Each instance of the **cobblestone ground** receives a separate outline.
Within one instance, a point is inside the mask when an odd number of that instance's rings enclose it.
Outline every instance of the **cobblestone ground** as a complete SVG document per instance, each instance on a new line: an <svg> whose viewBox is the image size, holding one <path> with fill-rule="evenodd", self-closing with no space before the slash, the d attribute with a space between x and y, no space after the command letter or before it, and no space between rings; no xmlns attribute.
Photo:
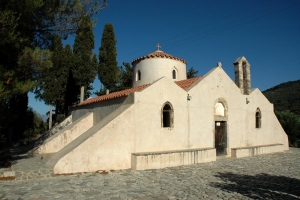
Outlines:
<svg viewBox="0 0 300 200"><path fill-rule="evenodd" d="M121 199L206 199L300 199L300 149L291 148L290 150L285 152L238 159L226 158L228 159L220 159L215 162L155 170L138 171L130 170L111 171L107 174L99 173L89 173L63 176L59 176L30 180L0 181L0 199L110 199L114 200Z"/></svg>

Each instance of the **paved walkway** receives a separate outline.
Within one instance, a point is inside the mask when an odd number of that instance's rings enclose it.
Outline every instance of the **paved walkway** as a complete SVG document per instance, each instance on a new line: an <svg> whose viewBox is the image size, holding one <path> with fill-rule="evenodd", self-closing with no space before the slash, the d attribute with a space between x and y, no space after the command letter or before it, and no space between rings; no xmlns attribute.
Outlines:
<svg viewBox="0 0 300 200"><path fill-rule="evenodd" d="M300 199L300 149L291 148L290 150L285 152L258 156L238 159L229 158L225 159L219 159L215 162L199 164L155 170L137 171L133 170L121 170L104 173L87 173L64 176L65 175L58 176L49 174L49 169L39 169L43 166L44 158L39 157L27 158L21 156L13 166L18 178L33 171L39 171L40 175L31 179L27 177L28 180L0 181L0 199L110 199L114 200L121 199L208 199Z"/></svg>

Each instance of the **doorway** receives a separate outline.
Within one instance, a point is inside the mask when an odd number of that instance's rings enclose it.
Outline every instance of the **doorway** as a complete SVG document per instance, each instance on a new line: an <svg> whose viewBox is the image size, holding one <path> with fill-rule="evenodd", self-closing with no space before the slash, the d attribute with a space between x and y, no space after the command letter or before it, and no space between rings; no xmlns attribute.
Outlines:
<svg viewBox="0 0 300 200"><path fill-rule="evenodd" d="M227 134L226 125L226 121L215 121L215 142L216 154L217 156L226 155L227 153L226 148L227 150Z"/></svg>

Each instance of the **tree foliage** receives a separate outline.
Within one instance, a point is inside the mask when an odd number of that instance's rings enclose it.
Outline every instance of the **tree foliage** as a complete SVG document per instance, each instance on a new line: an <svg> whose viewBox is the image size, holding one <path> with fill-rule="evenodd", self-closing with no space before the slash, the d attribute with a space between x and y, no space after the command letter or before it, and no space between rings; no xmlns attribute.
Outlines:
<svg viewBox="0 0 300 200"><path fill-rule="evenodd" d="M0 18L0 37L2 38L0 42L0 52L1 56L0 61L0 101L11 96L21 94L29 91L33 89L36 76L36 70L45 66L51 66L49 62L44 62L48 57L48 51L43 48L50 46L54 33L64 37L71 33L75 33L79 22L82 16L90 16L104 8L107 5L105 0L100 1L88 0L40 0L0 0L1 7ZM35 62L30 63L32 57ZM30 72L33 72L32 77ZM42 49L35 49L39 47Z"/></svg>
<svg viewBox="0 0 300 200"><path fill-rule="evenodd" d="M192 66L187 72L187 79L197 77L198 71L196 71Z"/></svg>
<svg viewBox="0 0 300 200"><path fill-rule="evenodd" d="M43 70L47 69L52 67L51 54L49 50L42 50L38 48L33 49L26 47L22 53L13 67L7 68L10 65L0 65L0 101L8 98L12 98L13 96L23 94L35 88L37 79L39 78Z"/></svg>
<svg viewBox="0 0 300 200"><path fill-rule="evenodd" d="M72 57L72 51L71 54L63 48L61 38L57 35L55 35L52 44L50 48L52 55L51 60L53 64L53 68L46 68L38 80L38 86L35 91L36 98L43 100L46 104L55 106L55 112L54 119L57 119L57 114L65 114L65 96L67 87L67 83L69 74L69 70L71 69L72 63L68 62ZM53 120L53 124L57 121ZM70 46L66 47L70 49Z"/></svg>
<svg viewBox="0 0 300 200"><path fill-rule="evenodd" d="M291 81L284 83L278 85L264 91L263 93L270 102L274 104L275 113L281 125L287 134L289 139L290 146L296 146L297 144L296 140L300 140L300 84L300 80L295 81Z"/></svg>
<svg viewBox="0 0 300 200"><path fill-rule="evenodd" d="M35 138L35 137L44 133L47 129L47 123L43 121L39 115L30 107L28 107L26 114L26 123L25 130L23 134L23 138L24 138L23 142L25 143L29 142Z"/></svg>
<svg viewBox="0 0 300 200"><path fill-rule="evenodd" d="M84 16L81 20L80 22L77 30L73 49L75 66L73 72L74 77L76 82L76 85L80 87L84 85L87 89L94 80L96 75L97 62L95 62L95 56L92 51L94 47L94 42L93 25L91 20L88 16Z"/></svg>
<svg viewBox="0 0 300 200"><path fill-rule="evenodd" d="M35 92L36 93L36 97L42 100L44 100L45 103L49 105L55 105L56 102L59 101L60 96L58 95L60 94L62 89L61 86L63 84L59 83L63 80L59 79L64 75L63 71L64 69L62 65L63 57L62 58L63 52L63 48L61 38L57 35L55 35L53 39L52 45L50 48L52 55L51 60L53 64L53 67L49 68L45 68L42 73L38 80L38 87Z"/></svg>
<svg viewBox="0 0 300 200"><path fill-rule="evenodd" d="M111 91L115 91L117 87L119 73L119 69L116 58L117 55L116 50L116 42L113 25L110 23L106 23L104 27L104 30L102 35L101 46L99 49L99 57L98 76L99 78L101 83L103 84L105 88L110 90Z"/></svg>
<svg viewBox="0 0 300 200"><path fill-rule="evenodd" d="M289 139L290 146L297 146L297 140L300 140L300 116L293 113L289 111L275 111L275 113L284 130L287 134Z"/></svg>
<svg viewBox="0 0 300 200"><path fill-rule="evenodd" d="M96 14L100 11L107 6L106 0L62 0L64 1L60 1L60 5L57 10L57 13L55 13L54 18L54 22L55 26L53 26L55 32L62 36L62 38L66 38L68 34L73 33L77 30L81 20L85 17L92 17L92 15Z"/></svg>
<svg viewBox="0 0 300 200"><path fill-rule="evenodd" d="M13 21L17 21L19 27L29 35L31 35L30 42L34 42L35 46L46 46L50 45L53 35L56 34L65 39L69 34L73 34L77 30L80 19L84 16L88 16L90 17L106 7L106 0L1 0L1 4L6 11L4 17L14 16Z"/></svg>
<svg viewBox="0 0 300 200"><path fill-rule="evenodd" d="M0 138L9 137L5 139L13 138L12 131L19 127L13 127L16 122L20 120L20 116L26 114L26 109L22 106L16 113L15 110L21 102L27 105L28 103L27 92L31 91L36 87L43 72L52 67L51 54L47 48L51 46L53 35L57 34L65 39L68 34L75 33L82 16L90 16L99 11L106 6L106 0L101 0L97 1L93 0L0 0L0 59L0 109L1 113L0 128Z"/></svg>
<svg viewBox="0 0 300 200"><path fill-rule="evenodd" d="M284 83L278 85L267 90L263 91L263 93L271 103L273 103L276 111L282 111L289 110L294 113L298 115L300 115L300 80L296 80L298 81L291 81Z"/></svg>
<svg viewBox="0 0 300 200"><path fill-rule="evenodd" d="M63 65L68 71L67 82L65 87L64 106L64 115L67 116L68 114L68 107L75 103L78 103L79 88L80 87L76 85L76 82L74 78L73 71L75 70L75 66L74 57L71 47L69 44L67 44L64 49L64 56Z"/></svg>
<svg viewBox="0 0 300 200"><path fill-rule="evenodd" d="M127 62L123 62L123 66L125 67L121 67L120 72L120 76L119 80L120 84L120 87L123 91L123 89L127 89L132 87L133 70L132 66Z"/></svg>

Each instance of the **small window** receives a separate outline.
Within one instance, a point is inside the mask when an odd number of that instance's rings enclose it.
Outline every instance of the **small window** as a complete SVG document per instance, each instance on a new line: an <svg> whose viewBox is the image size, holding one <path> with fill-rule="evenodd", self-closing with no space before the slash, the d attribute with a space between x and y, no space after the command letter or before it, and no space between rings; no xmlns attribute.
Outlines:
<svg viewBox="0 0 300 200"><path fill-rule="evenodd" d="M255 116L255 127L257 128L261 128L261 113L259 107L256 111Z"/></svg>
<svg viewBox="0 0 300 200"><path fill-rule="evenodd" d="M174 116L174 112L171 104L167 102L168 103L165 103L162 109L162 127L167 128L167 127L172 128L173 126Z"/></svg>
<svg viewBox="0 0 300 200"><path fill-rule="evenodd" d="M221 102L217 102L215 105L214 110L214 115L225 116L225 110L224 106Z"/></svg>
<svg viewBox="0 0 300 200"><path fill-rule="evenodd" d="M136 73L136 81L141 80L141 73L139 69Z"/></svg>
<svg viewBox="0 0 300 200"><path fill-rule="evenodd" d="M174 79L178 78L176 77L177 73L176 75L176 71L177 70L173 69L172 74L173 79Z"/></svg>

